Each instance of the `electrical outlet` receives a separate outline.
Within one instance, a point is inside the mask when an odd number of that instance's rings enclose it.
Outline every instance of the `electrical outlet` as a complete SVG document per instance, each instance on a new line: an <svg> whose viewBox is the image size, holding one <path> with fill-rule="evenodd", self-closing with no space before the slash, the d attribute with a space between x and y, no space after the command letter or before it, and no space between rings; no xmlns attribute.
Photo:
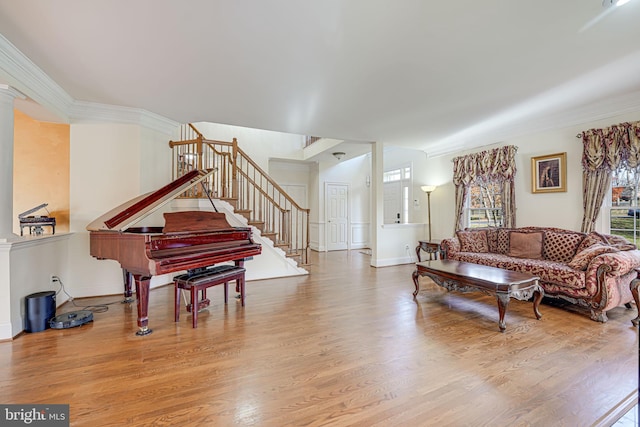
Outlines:
<svg viewBox="0 0 640 427"><path fill-rule="evenodd" d="M56 284L59 280L58 276L52 274L50 277L50 283L52 284Z"/></svg>
<svg viewBox="0 0 640 427"><path fill-rule="evenodd" d="M405 246L405 250L409 250L409 244L406 244Z"/></svg>

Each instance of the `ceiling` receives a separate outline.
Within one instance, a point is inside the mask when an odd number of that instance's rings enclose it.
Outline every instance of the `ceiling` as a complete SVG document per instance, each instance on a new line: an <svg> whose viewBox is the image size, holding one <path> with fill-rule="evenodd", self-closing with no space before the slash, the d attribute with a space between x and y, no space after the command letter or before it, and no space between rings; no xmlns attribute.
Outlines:
<svg viewBox="0 0 640 427"><path fill-rule="evenodd" d="M468 0L446 1L406 0L325 0L316 2L293 0L135 0L86 1L0 0L0 33L76 100L144 109L181 123L203 121L353 141L376 141L423 150L431 154L487 144L535 132L582 123L640 109L640 0L635 0L622 7L603 9L602 0Z"/></svg>

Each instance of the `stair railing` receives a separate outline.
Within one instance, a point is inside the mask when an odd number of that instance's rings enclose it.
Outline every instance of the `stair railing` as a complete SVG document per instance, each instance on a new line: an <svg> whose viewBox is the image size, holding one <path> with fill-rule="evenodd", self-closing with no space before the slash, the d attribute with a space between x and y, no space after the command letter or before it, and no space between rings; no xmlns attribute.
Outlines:
<svg viewBox="0 0 640 427"><path fill-rule="evenodd" d="M274 244L286 252L287 256L298 256L302 265L308 263L309 238L309 210L301 207L239 147L236 138L231 142L207 140L194 126L190 124L181 131L181 141L169 141L172 151L172 175L174 180L195 168L217 170L204 185L212 197L230 202L238 213L248 212L250 216L249 223L261 229L262 234L267 234L274 240ZM182 196L186 198L198 198L205 197L202 187Z"/></svg>

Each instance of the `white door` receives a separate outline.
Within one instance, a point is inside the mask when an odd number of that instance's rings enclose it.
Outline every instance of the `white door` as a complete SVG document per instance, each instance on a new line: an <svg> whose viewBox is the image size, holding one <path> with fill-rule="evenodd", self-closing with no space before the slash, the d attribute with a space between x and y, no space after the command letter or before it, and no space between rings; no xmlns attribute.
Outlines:
<svg viewBox="0 0 640 427"><path fill-rule="evenodd" d="M326 204L327 224L327 251L342 250L348 249L348 184L332 184L326 183L326 195L325 200Z"/></svg>

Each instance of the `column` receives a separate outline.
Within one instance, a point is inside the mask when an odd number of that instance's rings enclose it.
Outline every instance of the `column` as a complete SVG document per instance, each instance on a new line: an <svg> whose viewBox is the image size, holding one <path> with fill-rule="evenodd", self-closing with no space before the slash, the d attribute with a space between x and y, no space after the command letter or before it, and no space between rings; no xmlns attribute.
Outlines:
<svg viewBox="0 0 640 427"><path fill-rule="evenodd" d="M7 241L17 237L13 232L13 182L14 138L14 98L26 98L23 94L7 85L0 84L0 241Z"/></svg>
<svg viewBox="0 0 640 427"><path fill-rule="evenodd" d="M383 181L384 167L383 163L384 155L384 142L375 142L372 144L371 171L371 198L372 202L371 217L371 245L372 253L370 265L376 267L379 265L378 261L380 250L384 244L382 236L382 229L384 222L384 188Z"/></svg>

